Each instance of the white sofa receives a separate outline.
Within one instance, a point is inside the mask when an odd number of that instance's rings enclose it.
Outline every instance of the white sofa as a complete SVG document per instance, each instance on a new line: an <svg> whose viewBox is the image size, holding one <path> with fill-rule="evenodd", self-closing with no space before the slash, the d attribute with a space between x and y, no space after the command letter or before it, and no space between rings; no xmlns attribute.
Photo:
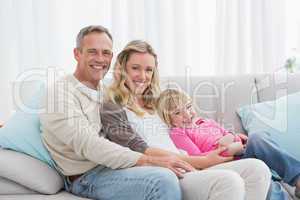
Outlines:
<svg viewBox="0 0 300 200"><path fill-rule="evenodd" d="M275 73L273 74L245 75L237 76L218 77L214 76L210 77L172 77L162 78L162 88L171 87L179 87L191 95L196 103L198 111L205 116L213 118L224 125L225 127L237 132L244 132L239 118L236 113L236 109L241 106L253 103L274 99L285 94L300 91L300 74ZM52 169L48 167L43 163L35 159L20 153L7 150L0 150L0 200L34 200L38 199L53 200L75 200L84 199L72 195L66 192L62 189L63 185L60 176ZM23 83L22 98L26 99L34 93L34 82ZM36 180L35 185L28 185L26 181L26 176L32 177ZM288 192L293 195L293 188L287 187ZM43 195L35 191L45 191ZM20 177L16 172L25 174ZM3 169L4 164L7 168Z"/></svg>

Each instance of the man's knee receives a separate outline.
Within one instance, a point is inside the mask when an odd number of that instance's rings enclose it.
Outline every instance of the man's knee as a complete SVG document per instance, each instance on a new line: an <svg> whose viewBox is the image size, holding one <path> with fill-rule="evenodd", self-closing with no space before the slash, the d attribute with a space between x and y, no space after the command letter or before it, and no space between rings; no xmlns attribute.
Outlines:
<svg viewBox="0 0 300 200"><path fill-rule="evenodd" d="M181 191L178 179L176 175L170 170L163 168L158 167L153 169L151 179L151 185L152 189L151 191L153 196L160 196L161 199L172 199L177 200L181 199Z"/></svg>

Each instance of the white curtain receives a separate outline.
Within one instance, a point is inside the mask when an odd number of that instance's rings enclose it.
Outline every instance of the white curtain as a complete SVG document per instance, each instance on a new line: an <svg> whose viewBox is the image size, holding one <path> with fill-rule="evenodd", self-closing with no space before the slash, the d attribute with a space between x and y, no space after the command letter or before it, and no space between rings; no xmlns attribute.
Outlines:
<svg viewBox="0 0 300 200"><path fill-rule="evenodd" d="M72 50L75 45L75 36L82 27L92 24L100 24L109 28L114 38L114 51L116 55L128 41L135 39L142 39L151 43L158 55L159 63L159 69L161 76L187 75L219 75L271 71L280 65L284 43L284 27L283 12L284 0L148 0L0 0L0 76L0 87L2 95L0 103L0 121L6 120L10 115L12 107L11 84L17 76L33 68L45 68L51 66L59 67L67 73L73 72L76 63L73 57Z"/></svg>
<svg viewBox="0 0 300 200"><path fill-rule="evenodd" d="M217 5L216 36L216 43L215 47L216 51L215 58L215 71L221 74L257 73L264 72L270 72L278 69L283 66L286 51L285 46L286 42L285 29L285 0L217 0Z"/></svg>

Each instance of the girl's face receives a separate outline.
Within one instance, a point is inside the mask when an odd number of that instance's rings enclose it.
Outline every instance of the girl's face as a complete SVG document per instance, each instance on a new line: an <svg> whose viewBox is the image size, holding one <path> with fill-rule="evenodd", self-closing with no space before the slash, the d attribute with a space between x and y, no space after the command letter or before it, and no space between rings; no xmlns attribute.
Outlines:
<svg viewBox="0 0 300 200"><path fill-rule="evenodd" d="M171 110L170 117L172 127L183 128L187 128L192 127L193 119L196 115L196 114L195 110L194 110L191 102L186 103L188 104L179 107L172 111Z"/></svg>
<svg viewBox="0 0 300 200"><path fill-rule="evenodd" d="M146 89L151 83L154 70L155 66L155 60L154 56L148 53L132 53L130 56L126 65L126 70L127 78L125 82L125 83L133 94L136 95L142 95L143 93Z"/></svg>

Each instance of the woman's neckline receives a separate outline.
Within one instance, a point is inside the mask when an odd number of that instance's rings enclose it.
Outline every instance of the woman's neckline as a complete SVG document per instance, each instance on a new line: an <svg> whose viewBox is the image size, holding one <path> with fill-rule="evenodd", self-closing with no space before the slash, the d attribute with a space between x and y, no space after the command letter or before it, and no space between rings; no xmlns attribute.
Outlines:
<svg viewBox="0 0 300 200"><path fill-rule="evenodd" d="M155 116L156 111L155 113L155 111L151 112L149 112L145 109L143 109L144 113L145 113L144 116L147 116L145 115L150 116ZM128 107L125 107L125 109L131 112L137 116L138 116L133 110Z"/></svg>

